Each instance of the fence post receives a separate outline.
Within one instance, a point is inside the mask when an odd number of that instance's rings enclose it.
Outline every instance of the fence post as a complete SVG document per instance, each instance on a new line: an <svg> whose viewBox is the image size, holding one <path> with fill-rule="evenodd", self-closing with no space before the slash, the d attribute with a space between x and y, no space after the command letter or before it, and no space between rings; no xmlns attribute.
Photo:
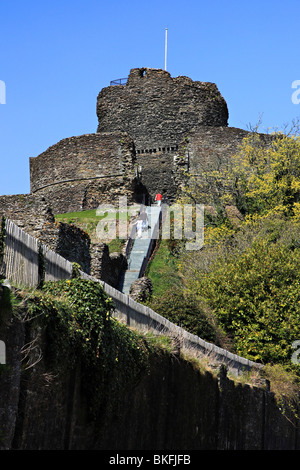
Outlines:
<svg viewBox="0 0 300 470"><path fill-rule="evenodd" d="M5 237L6 233L5 224L5 216L3 215L1 219L0 234L0 279L6 277L5 274L4 256L5 246Z"/></svg>
<svg viewBox="0 0 300 470"><path fill-rule="evenodd" d="M46 268L45 263L46 263L44 254L43 247L42 243L39 242L38 247L38 288L42 288L45 280L45 276Z"/></svg>
<svg viewBox="0 0 300 470"><path fill-rule="evenodd" d="M0 340L0 364L6 364L6 346L4 342L5 341Z"/></svg>

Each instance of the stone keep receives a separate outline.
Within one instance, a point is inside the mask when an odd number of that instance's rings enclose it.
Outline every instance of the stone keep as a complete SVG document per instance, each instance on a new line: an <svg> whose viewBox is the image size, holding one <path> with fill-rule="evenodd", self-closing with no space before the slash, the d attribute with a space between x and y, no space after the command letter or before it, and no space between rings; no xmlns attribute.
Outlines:
<svg viewBox="0 0 300 470"><path fill-rule="evenodd" d="M214 165L221 160L225 162L236 149L247 133L239 129L228 128L228 110L226 102L214 83L194 81L184 76L172 78L169 72L158 69L141 68L132 69L125 85L110 86L101 90L97 99L98 132L125 131L133 138L136 154L136 163L140 171L142 181L152 200L157 192L163 192L168 201L172 201L176 195L180 182L180 168L184 167L189 172L199 175L203 169L207 169L207 165Z"/></svg>
<svg viewBox="0 0 300 470"><path fill-rule="evenodd" d="M247 132L242 130L228 127L228 109L225 101L214 83L195 81L183 76L172 78L169 72L160 69L138 68L131 70L126 84L105 87L100 92L97 99L98 128L96 133L63 139L35 158L30 158L30 171L31 193L44 196L52 208L54 213L93 209L104 203L117 203L120 196L127 196L128 203L141 202L152 203L157 192L163 192L167 202L173 202L182 181L182 168L198 176L208 167L225 162L237 149Z"/></svg>
<svg viewBox="0 0 300 470"><path fill-rule="evenodd" d="M172 78L168 72L158 69L133 69L130 73L126 85L106 87L100 92L97 100L98 132L125 131L133 138L137 153L157 152L178 146L182 140L192 128L202 126L227 126L228 116L227 105L214 83L195 82L186 77Z"/></svg>

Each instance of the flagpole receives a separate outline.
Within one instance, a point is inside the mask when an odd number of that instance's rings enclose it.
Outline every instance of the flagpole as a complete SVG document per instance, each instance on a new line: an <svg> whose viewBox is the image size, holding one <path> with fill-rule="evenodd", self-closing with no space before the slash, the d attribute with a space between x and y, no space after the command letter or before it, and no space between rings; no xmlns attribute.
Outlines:
<svg viewBox="0 0 300 470"><path fill-rule="evenodd" d="M165 28L165 72L167 69L167 30L169 29Z"/></svg>

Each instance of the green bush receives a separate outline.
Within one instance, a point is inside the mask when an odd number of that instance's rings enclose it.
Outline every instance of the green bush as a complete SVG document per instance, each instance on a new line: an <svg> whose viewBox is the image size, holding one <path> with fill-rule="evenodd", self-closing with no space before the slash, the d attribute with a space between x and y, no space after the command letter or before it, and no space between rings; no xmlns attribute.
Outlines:
<svg viewBox="0 0 300 470"><path fill-rule="evenodd" d="M209 273L204 274L198 279L201 296L212 310L228 334L233 336L236 352L245 357L264 363L272 363L291 364L292 348L292 342L300 338L300 250L296 248L292 250L284 244L273 243L263 239L255 242L238 257L232 255L226 259L222 258L218 259Z"/></svg>
<svg viewBox="0 0 300 470"><path fill-rule="evenodd" d="M185 296L180 290L174 291L166 291L163 295L154 299L151 304L151 308L172 322L180 326L191 333L196 335L205 340L213 342L216 340L216 334L214 326L210 322L210 321L200 308L198 303L194 297L190 296Z"/></svg>

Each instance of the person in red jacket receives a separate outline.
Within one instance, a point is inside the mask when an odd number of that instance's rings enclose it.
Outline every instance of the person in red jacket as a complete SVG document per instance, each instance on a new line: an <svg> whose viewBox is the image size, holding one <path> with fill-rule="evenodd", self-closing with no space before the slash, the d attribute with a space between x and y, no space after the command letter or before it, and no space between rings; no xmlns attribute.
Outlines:
<svg viewBox="0 0 300 470"><path fill-rule="evenodd" d="M161 206L162 199L162 195L159 193L157 193L155 198L155 202L156 201L158 206Z"/></svg>

